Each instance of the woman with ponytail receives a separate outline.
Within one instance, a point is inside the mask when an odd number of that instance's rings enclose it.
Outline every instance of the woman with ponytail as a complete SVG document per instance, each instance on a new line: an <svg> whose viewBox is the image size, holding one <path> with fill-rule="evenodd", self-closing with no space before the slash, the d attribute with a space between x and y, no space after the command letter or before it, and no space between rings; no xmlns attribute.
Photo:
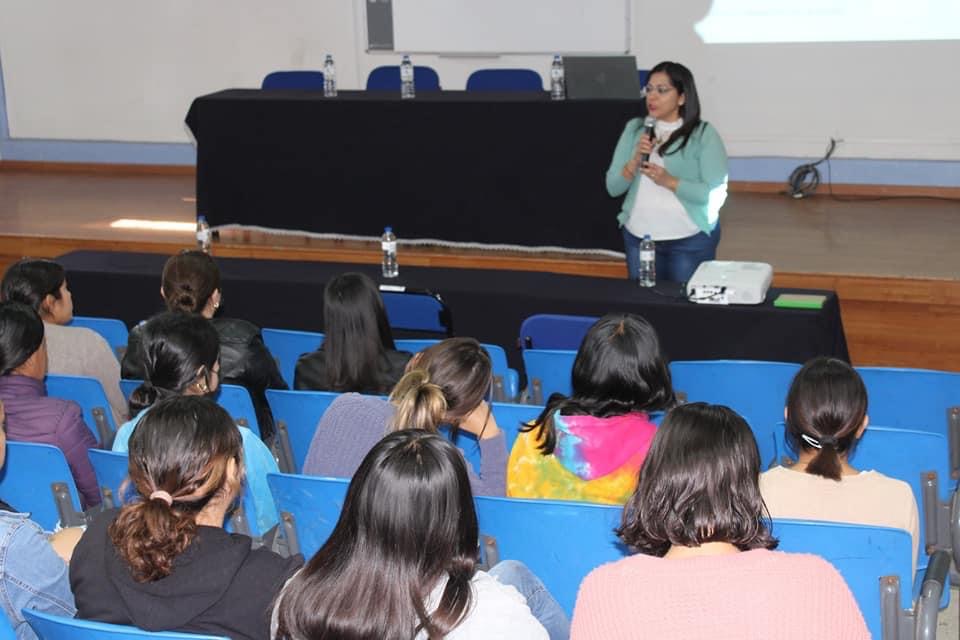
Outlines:
<svg viewBox="0 0 960 640"><path fill-rule="evenodd" d="M177 631L227 636L234 639L264 640L269 635L269 604L302 562L300 555L286 559L264 548L253 550L249 537L224 532L222 526L225 516L238 497L243 481L243 448L241 436L229 415L212 401L199 397L172 395L157 402L134 431L129 442L129 481L137 496L120 509L102 512L93 519L74 552L70 567L70 579L79 618L136 626L149 631Z"/></svg>
<svg viewBox="0 0 960 640"><path fill-rule="evenodd" d="M348 638L355 640L383 640L548 639L546 626L552 629L551 639L567 638L569 625L559 606L524 566L514 562L498 564L487 573L478 569L478 523L464 461L458 450L442 437L415 428L388 434L366 454L350 484L339 519L328 541L286 586L277 601L271 638L289 640ZM536 596L528 603L517 590L502 583L497 576L503 570L537 581Z"/></svg>
<svg viewBox="0 0 960 640"><path fill-rule="evenodd" d="M394 388L388 400L351 393L338 397L325 412L314 435L303 470L304 474L337 477L351 477L368 451L386 432L411 428L434 432L447 426L452 437L459 429L477 438L477 443L469 442L466 446L479 446L481 465L478 475L468 464L467 469L473 491L479 495L503 496L505 492L506 454L505 437L497 425L486 398L491 388L492 370L489 356L480 344L473 338L450 338L432 346L412 358L406 372Z"/></svg>
<svg viewBox="0 0 960 640"><path fill-rule="evenodd" d="M139 349L142 358L144 382L130 396L130 414L134 417L118 429L113 444L113 451L124 452L128 450L128 441L157 401L174 396L212 396L217 390L220 380L220 345L217 332L209 320L199 315L174 312L164 312L143 323L139 329ZM265 531L277 523L278 517L266 480L266 473L278 472L276 461L267 446L247 427L234 426L240 432L243 442L247 481L257 509L255 516L259 531Z"/></svg>
<svg viewBox="0 0 960 640"><path fill-rule="evenodd" d="M859 471L850 464L850 458L868 425L866 388L858 373L847 363L834 358L818 357L806 363L796 375L788 392L785 414L787 444L797 455L797 462L790 466L778 466L762 474L760 484L764 499L773 517L792 518L847 522L905 529L912 534L916 559L919 537L919 521L916 501L908 484L871 470Z"/></svg>

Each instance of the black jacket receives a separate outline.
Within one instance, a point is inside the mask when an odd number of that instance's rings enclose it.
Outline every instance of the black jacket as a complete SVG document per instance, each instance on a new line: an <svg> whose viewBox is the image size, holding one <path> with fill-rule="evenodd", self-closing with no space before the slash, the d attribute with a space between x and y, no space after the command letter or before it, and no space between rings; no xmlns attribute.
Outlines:
<svg viewBox="0 0 960 640"><path fill-rule="evenodd" d="M156 581L141 583L134 580L129 567L118 554L106 530L120 511L110 510L96 515L77 545L70 562L70 580L79 618L133 626L152 631L166 630L226 636L237 640L268 640L272 601L285 583L303 565L302 555L284 558L266 549L251 550L251 538L237 534L229 534L220 528L201 526L197 528L197 536L182 554L175 558L171 575Z"/></svg>
<svg viewBox="0 0 960 640"><path fill-rule="evenodd" d="M220 336L220 376L223 383L241 385L249 391L255 408L262 438L266 439L272 436L275 431L273 418L266 400L265 389L288 389L281 376L276 362L264 344L258 326L244 320L229 318L214 318L211 322ZM139 350L141 338L141 323L129 333L128 346L121 363L121 374L124 379L144 379L143 360Z"/></svg>
<svg viewBox="0 0 960 640"><path fill-rule="evenodd" d="M322 346L319 350L301 355L296 364L294 382L294 389L301 390L335 391L365 393L370 394L387 394L404 374L406 365L412 356L411 352L387 350L381 361L377 379L377 386L363 389L331 389L331 381L327 378L325 364L325 353Z"/></svg>

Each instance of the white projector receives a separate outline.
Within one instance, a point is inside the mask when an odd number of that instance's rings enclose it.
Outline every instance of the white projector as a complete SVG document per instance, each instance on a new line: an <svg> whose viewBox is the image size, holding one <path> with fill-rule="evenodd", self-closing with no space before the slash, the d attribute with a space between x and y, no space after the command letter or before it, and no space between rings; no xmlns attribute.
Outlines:
<svg viewBox="0 0 960 640"><path fill-rule="evenodd" d="M717 261L702 262L687 284L687 298L693 302L711 304L762 304L772 281L773 271L771 265L757 262Z"/></svg>

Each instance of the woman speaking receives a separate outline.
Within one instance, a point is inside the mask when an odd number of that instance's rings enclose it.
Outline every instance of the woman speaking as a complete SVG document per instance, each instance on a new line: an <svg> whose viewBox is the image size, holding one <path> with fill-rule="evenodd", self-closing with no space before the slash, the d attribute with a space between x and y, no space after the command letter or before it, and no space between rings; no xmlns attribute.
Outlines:
<svg viewBox="0 0 960 640"><path fill-rule="evenodd" d="M701 262L714 259L720 238L719 211L726 198L728 173L726 152L722 140L714 127L701 119L699 100L692 73L682 64L662 61L651 70L645 92L649 119L634 118L628 121L618 141L606 178L607 191L614 197L627 193L617 220L622 228L629 278L637 280L640 266L639 246L643 235L649 235L656 243L656 269L658 279L679 282L687 281Z"/></svg>

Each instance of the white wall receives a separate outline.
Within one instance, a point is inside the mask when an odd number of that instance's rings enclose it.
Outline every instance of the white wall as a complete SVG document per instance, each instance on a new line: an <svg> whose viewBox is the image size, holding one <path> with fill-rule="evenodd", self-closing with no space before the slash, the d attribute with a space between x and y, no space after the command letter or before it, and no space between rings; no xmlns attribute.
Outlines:
<svg viewBox="0 0 960 640"><path fill-rule="evenodd" d="M189 137L182 121L193 97L228 87L256 87L267 71L285 68L320 68L326 51L335 55L341 89L360 88L372 67L397 61L396 54L367 53L362 0L288 0L271 4L256 0L189 1L91 0L82 3L57 0L0 0L0 58L4 79L11 138L185 142ZM705 116L721 130L732 156L815 156L821 154L830 135L844 138L838 157L960 160L960 83L956 82L960 41L890 43L703 45L693 27L708 11L710 0L656 4L632 0L632 51L644 68L664 59L683 61L696 73ZM419 55L414 62L435 66L446 89L460 89L475 67L526 66L547 74L548 55L468 58Z"/></svg>

